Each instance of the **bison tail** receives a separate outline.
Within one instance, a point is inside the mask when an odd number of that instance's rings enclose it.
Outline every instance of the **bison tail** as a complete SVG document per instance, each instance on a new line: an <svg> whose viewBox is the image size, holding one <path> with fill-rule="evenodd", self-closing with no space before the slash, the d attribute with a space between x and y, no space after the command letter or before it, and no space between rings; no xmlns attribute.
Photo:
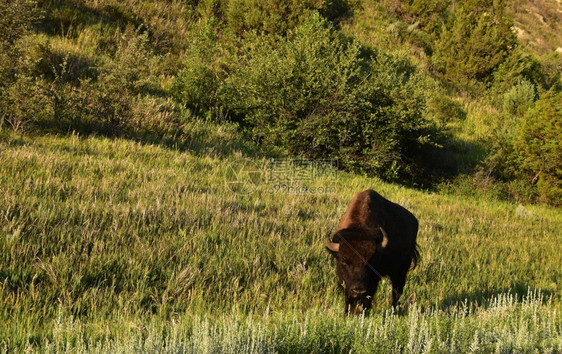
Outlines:
<svg viewBox="0 0 562 354"><path fill-rule="evenodd" d="M414 250L413 262L413 266L412 269L416 268L417 265L421 257L419 251L419 245L416 243Z"/></svg>

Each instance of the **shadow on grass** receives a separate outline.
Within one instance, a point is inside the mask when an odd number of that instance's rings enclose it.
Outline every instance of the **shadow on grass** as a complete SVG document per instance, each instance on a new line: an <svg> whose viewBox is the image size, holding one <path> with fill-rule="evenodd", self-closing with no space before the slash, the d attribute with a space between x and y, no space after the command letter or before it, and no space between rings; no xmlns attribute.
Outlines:
<svg viewBox="0 0 562 354"><path fill-rule="evenodd" d="M143 22L132 13L124 12L124 8L120 8L115 5L106 5L98 9L89 6L79 1L61 0L55 0L47 4L48 9L45 13L43 18L37 25L37 30L51 35L55 35L66 32L71 29L102 24L125 31L127 25L132 25L136 28L139 28Z"/></svg>
<svg viewBox="0 0 562 354"><path fill-rule="evenodd" d="M188 152L197 156L212 156L220 158L226 158L237 154L241 154L241 158L259 158L268 156L268 149L258 146L250 141L243 138L242 135L234 137L224 138L210 136L206 133L196 132L188 132L179 139L149 135L111 134L101 134L93 132L85 132L75 131L64 133L53 130L46 133L50 135L64 137L77 136L81 138L96 137L110 139L121 139L131 141L143 146L148 146L150 145L181 152ZM71 152L77 152L83 148L68 146L58 146L59 149ZM45 131L37 131L27 135L35 136L45 135ZM24 141L14 136L14 139L9 139L11 144L16 144L13 140ZM95 151L87 150L88 154L96 154Z"/></svg>
<svg viewBox="0 0 562 354"><path fill-rule="evenodd" d="M443 185L453 181L460 175L471 174L475 173L479 167L488 155L488 149L485 141L471 142L467 141L448 133L441 133L440 142L442 146L438 147L430 146L421 151L422 161L420 161L421 173L417 176L417 180L405 184L413 188L437 192Z"/></svg>
<svg viewBox="0 0 562 354"><path fill-rule="evenodd" d="M468 315L471 310L480 309L487 310L498 305L494 300L499 299L503 296L513 297L514 303L519 303L528 298L535 299L543 303L556 294L552 291L530 287L526 284L521 282L516 282L510 287L489 290L485 290L470 292L460 292L449 296L436 305L429 305L426 307L418 307L419 313L426 313L430 314L436 311L446 314L464 313ZM398 308L393 309L394 314L400 316L408 316L415 303L408 299L402 299L401 304ZM376 304L368 315L371 316L383 314L392 309L389 303L385 302Z"/></svg>
<svg viewBox="0 0 562 354"><path fill-rule="evenodd" d="M461 306L465 303L470 306L475 304L479 307L488 308L491 304L492 300L498 297L498 296L508 294L516 297L517 302L536 291L538 291L542 295L543 299L547 298L554 294L552 291L533 288L522 282L514 282L510 288L489 289L470 292L462 292L451 295L442 301L440 303L438 308L444 310Z"/></svg>

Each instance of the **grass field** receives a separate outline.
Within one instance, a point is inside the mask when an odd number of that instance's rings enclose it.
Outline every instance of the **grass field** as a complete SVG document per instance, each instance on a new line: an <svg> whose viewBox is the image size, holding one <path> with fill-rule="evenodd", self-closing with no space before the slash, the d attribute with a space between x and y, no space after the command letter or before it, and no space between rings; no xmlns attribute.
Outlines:
<svg viewBox="0 0 562 354"><path fill-rule="evenodd" d="M207 133L202 129L191 149L181 150L130 141L95 137L19 136L0 132L0 351L24 350L130 352L146 351L197 352L332 352L444 351L463 352L562 352L562 241L562 211L544 206L520 206L498 201L435 194L384 183L376 179L339 172L336 177L327 173L303 182L309 188L330 186L328 192L296 194L273 188L263 179L249 195L234 194L225 181L232 169L239 170L248 149L233 143L233 130L209 129ZM419 241L422 259L418 267L409 273L400 312L390 311L390 286L386 280L379 289L373 314L366 318L344 318L343 297L335 276L335 267L322 242L327 232L338 223L354 193L370 187L412 211L420 221ZM262 156L250 160L259 167L267 163Z"/></svg>

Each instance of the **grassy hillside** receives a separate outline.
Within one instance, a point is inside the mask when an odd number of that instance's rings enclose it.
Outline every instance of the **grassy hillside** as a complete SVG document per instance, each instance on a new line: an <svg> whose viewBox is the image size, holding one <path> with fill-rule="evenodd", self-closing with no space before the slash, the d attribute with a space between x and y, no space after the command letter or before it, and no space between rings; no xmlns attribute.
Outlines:
<svg viewBox="0 0 562 354"><path fill-rule="evenodd" d="M533 52L540 55L549 55L556 51L562 52L562 2L555 0L536 0L531 1L514 1L510 7L517 33L523 45Z"/></svg>
<svg viewBox="0 0 562 354"><path fill-rule="evenodd" d="M560 5L558 1L311 0L292 2L241 0L178 1L58 0L0 0L0 187L0 350L10 352L321 352L562 352L562 242L562 209L561 145L562 91L560 57ZM341 289L336 279L334 262L324 249L323 238L338 223L354 193L371 188L412 211L419 218L421 262L409 275L399 311L390 309L390 284L383 280L370 317L344 318ZM338 161L339 171L326 164L304 166L290 190L275 182L289 158Z"/></svg>
<svg viewBox="0 0 562 354"><path fill-rule="evenodd" d="M274 194L266 181L257 184L254 192L245 196L233 193L225 182L230 167L238 169L243 155L228 132L205 135L214 141L221 136L224 146L194 148L185 152L120 139L42 136L33 138L2 134L0 219L5 220L0 230L1 318L0 342L5 350L36 348L121 350L204 349L209 351L234 345L255 351L328 350L372 350L419 348L468 350L470 344L482 349L525 350L532 348L562 350L561 290L560 231L562 223L561 210L544 207L524 207L506 203L425 193L346 173L322 176L303 183L309 187L332 186L328 193L293 194L277 190ZM370 187L410 209L420 220L421 265L409 274L404 296L405 309L400 314L388 312L390 288L386 281L379 290L373 315L365 319L343 319L343 298L335 277L334 264L321 243L327 232L337 223L354 193ZM265 160L258 158L251 161L261 167Z"/></svg>

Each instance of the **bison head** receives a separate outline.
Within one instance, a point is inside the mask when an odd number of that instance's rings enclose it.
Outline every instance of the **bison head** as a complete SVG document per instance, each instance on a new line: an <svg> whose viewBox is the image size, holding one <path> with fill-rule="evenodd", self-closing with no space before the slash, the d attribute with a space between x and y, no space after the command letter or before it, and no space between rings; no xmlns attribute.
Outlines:
<svg viewBox="0 0 562 354"><path fill-rule="evenodd" d="M345 291L346 313L359 314L370 309L372 297L376 291L377 285L380 279L379 275L373 266L373 262L378 252L382 251L387 244L388 240L386 233L381 227L375 231L370 230L352 229L346 229L338 231L333 237L326 240L326 248L335 258L337 263L336 268L339 279L343 286Z"/></svg>

